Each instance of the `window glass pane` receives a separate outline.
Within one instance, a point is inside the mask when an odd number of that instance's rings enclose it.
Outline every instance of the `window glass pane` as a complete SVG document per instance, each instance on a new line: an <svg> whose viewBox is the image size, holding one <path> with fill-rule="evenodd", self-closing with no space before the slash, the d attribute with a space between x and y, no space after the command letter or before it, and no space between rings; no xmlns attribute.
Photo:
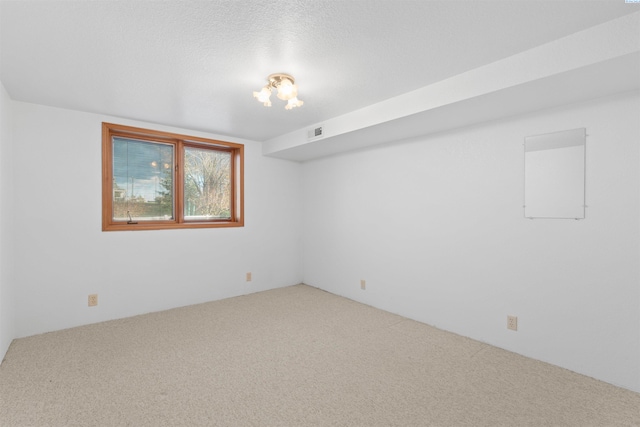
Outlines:
<svg viewBox="0 0 640 427"><path fill-rule="evenodd" d="M231 156L230 152L185 147L184 181L184 215L186 220L219 219L231 219Z"/></svg>
<svg viewBox="0 0 640 427"><path fill-rule="evenodd" d="M157 220L170 220L174 218L173 195L174 150L172 144L154 143L117 137L113 137L113 220L128 220L130 216L134 221Z"/></svg>

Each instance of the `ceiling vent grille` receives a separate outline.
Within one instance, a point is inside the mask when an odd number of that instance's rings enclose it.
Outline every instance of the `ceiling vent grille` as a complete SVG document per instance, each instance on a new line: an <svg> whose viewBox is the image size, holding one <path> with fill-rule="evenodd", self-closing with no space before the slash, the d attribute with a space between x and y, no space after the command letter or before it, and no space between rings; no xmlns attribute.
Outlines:
<svg viewBox="0 0 640 427"><path fill-rule="evenodd" d="M308 130L308 140L320 138L323 136L323 126L319 126L312 129Z"/></svg>

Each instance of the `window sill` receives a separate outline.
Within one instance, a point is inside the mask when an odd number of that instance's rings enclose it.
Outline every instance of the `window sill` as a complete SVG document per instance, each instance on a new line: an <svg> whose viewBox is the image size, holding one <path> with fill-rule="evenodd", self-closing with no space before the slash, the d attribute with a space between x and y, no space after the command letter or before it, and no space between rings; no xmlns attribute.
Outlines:
<svg viewBox="0 0 640 427"><path fill-rule="evenodd" d="M147 230L189 229L214 228L239 227L244 227L244 221L218 221L210 222L196 222L174 223L163 223L153 222L143 223L139 222L135 224L121 223L114 223L103 225L102 231L124 231Z"/></svg>

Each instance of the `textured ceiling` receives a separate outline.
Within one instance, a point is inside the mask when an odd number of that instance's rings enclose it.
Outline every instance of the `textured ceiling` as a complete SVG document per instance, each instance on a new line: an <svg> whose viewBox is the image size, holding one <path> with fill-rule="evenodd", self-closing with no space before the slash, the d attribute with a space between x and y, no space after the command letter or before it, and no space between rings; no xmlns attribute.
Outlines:
<svg viewBox="0 0 640 427"><path fill-rule="evenodd" d="M300 0L278 1L0 1L0 79L13 100L92 112L263 141L329 119L433 83L638 10L637 6L618 1L404 1L396 0L338 1ZM283 102L272 96L273 107L265 108L251 96L266 83L266 76L279 71L294 75L304 107L286 111Z"/></svg>

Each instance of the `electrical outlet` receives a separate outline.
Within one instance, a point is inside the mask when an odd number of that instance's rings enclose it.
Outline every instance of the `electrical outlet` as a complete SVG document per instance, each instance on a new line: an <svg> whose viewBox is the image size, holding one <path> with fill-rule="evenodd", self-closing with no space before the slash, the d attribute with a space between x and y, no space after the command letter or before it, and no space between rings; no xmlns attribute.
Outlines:
<svg viewBox="0 0 640 427"><path fill-rule="evenodd" d="M99 305L98 304L98 295L96 294L90 294L88 297L88 306L90 307Z"/></svg>
<svg viewBox="0 0 640 427"><path fill-rule="evenodd" d="M246 281L248 282L252 281L252 274L251 272L247 272L246 275Z"/></svg>
<svg viewBox="0 0 640 427"><path fill-rule="evenodd" d="M366 281L362 279L360 281L360 286L362 290L365 290L366 288Z"/></svg>
<svg viewBox="0 0 640 427"><path fill-rule="evenodd" d="M507 318L507 328L510 330L517 331L517 317L508 315Z"/></svg>

